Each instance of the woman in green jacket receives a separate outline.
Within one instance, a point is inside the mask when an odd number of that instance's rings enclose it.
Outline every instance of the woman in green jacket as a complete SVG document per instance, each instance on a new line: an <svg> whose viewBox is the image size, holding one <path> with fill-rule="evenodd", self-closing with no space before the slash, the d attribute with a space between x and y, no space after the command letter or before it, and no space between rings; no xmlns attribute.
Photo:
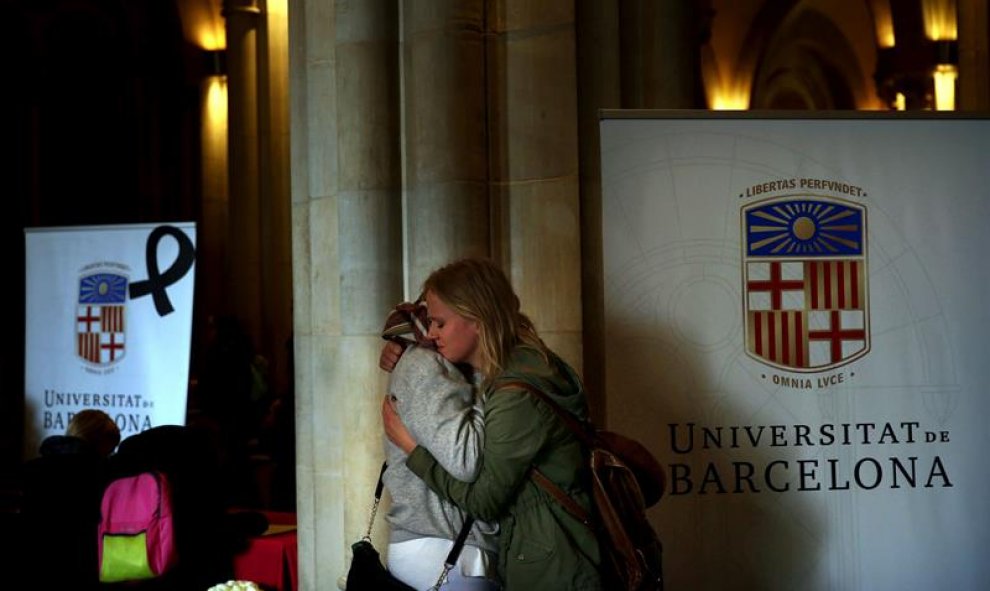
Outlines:
<svg viewBox="0 0 990 591"><path fill-rule="evenodd" d="M424 284L430 322L429 335L442 355L454 363L465 363L482 376L485 393L485 440L480 472L473 483L460 482L447 473L424 447L418 447L386 399L383 405L383 419L387 436L408 454L406 466L426 482L429 487L479 519L498 522L500 534L499 575L507 591L600 589L598 544L594 532L571 514L531 479L531 469L536 468L590 512L591 504L584 449L547 403L517 384L522 381L536 388L583 421L588 417L584 391L574 371L542 343L528 318L519 311L519 300L504 274L489 261L468 259L449 264L431 274Z"/></svg>

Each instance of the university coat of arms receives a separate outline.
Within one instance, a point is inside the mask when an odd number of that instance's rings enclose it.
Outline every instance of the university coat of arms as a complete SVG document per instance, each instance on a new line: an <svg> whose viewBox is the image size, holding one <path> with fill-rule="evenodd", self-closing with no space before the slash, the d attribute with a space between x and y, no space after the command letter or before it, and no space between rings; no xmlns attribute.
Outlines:
<svg viewBox="0 0 990 591"><path fill-rule="evenodd" d="M124 276L112 273L102 272L80 277L76 319L76 352L79 357L89 363L101 366L110 366L121 360L125 354L125 307L128 279Z"/></svg>
<svg viewBox="0 0 990 591"><path fill-rule="evenodd" d="M836 198L817 196L785 196L758 201L744 206L741 212L743 244L742 271L747 354L758 361L783 370L801 372L818 372L839 367L865 355L870 348L866 229L867 213L864 206Z"/></svg>

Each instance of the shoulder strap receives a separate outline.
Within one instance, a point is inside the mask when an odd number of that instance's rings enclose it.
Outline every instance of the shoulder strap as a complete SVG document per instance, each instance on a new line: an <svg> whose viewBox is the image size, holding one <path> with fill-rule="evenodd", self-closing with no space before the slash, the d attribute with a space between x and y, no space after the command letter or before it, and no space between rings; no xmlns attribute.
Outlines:
<svg viewBox="0 0 990 591"><path fill-rule="evenodd" d="M464 546L474 521L473 516L467 515L467 516L442 567L441 572L436 583L429 591L439 591L448 580L449 572L453 569Z"/></svg>
<svg viewBox="0 0 990 591"><path fill-rule="evenodd" d="M498 387L517 387L525 390L533 394L548 404L572 433L589 449L594 443L587 427L583 424L571 413L565 410L545 393L528 382L522 381L499 382ZM533 466L530 470L530 476L532 480L549 494L569 513L588 527L592 527L591 515L578 503L560 487Z"/></svg>
<svg viewBox="0 0 990 591"><path fill-rule="evenodd" d="M586 510L561 488L554 483L534 466L530 470L530 476L532 480L549 494L570 514L588 527L592 527L591 514Z"/></svg>
<svg viewBox="0 0 990 591"><path fill-rule="evenodd" d="M362 539L370 540L373 525L380 502L384 486L383 479L384 472L386 471L387 463L383 462L376 486L374 497L374 501L369 521L365 535Z"/></svg>

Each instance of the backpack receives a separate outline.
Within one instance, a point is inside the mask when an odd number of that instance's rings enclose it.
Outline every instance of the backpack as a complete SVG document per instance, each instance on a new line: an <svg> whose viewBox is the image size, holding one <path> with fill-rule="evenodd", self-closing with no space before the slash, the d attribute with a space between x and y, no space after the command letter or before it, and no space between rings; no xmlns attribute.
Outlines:
<svg viewBox="0 0 990 591"><path fill-rule="evenodd" d="M530 473L532 480L547 492L571 514L595 531L602 556L603 588L631 591L659 591L663 589L662 568L662 544L646 516L646 509L656 504L662 496L666 482L665 471L652 454L639 442L615 432L595 428L580 421L532 384L516 381L498 385L520 387L534 394L549 405L563 422L587 448L594 515L589 515L587 511L534 466Z"/></svg>
<svg viewBox="0 0 990 591"><path fill-rule="evenodd" d="M105 489L101 504L101 519L98 531L100 582L131 581L159 577L172 568L177 559L174 531L171 490L168 480L162 472L147 471L113 480Z"/></svg>

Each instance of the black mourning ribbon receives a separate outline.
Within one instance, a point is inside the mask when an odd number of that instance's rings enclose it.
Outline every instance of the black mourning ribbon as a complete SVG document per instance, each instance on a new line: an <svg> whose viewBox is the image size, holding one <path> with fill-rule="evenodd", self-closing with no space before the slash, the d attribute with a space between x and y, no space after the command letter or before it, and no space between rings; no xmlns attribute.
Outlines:
<svg viewBox="0 0 990 591"><path fill-rule="evenodd" d="M156 310L159 316L165 316L173 312L174 308L169 299L166 288L182 279L192 266L195 259L195 248L187 235L183 231L173 226L163 225L155 228L149 235L146 245L146 266L148 274L148 279L131 283L129 287L129 295L132 300L152 294ZM173 237L178 243L179 252L175 260L163 274L159 272L157 260L158 243L167 235Z"/></svg>

